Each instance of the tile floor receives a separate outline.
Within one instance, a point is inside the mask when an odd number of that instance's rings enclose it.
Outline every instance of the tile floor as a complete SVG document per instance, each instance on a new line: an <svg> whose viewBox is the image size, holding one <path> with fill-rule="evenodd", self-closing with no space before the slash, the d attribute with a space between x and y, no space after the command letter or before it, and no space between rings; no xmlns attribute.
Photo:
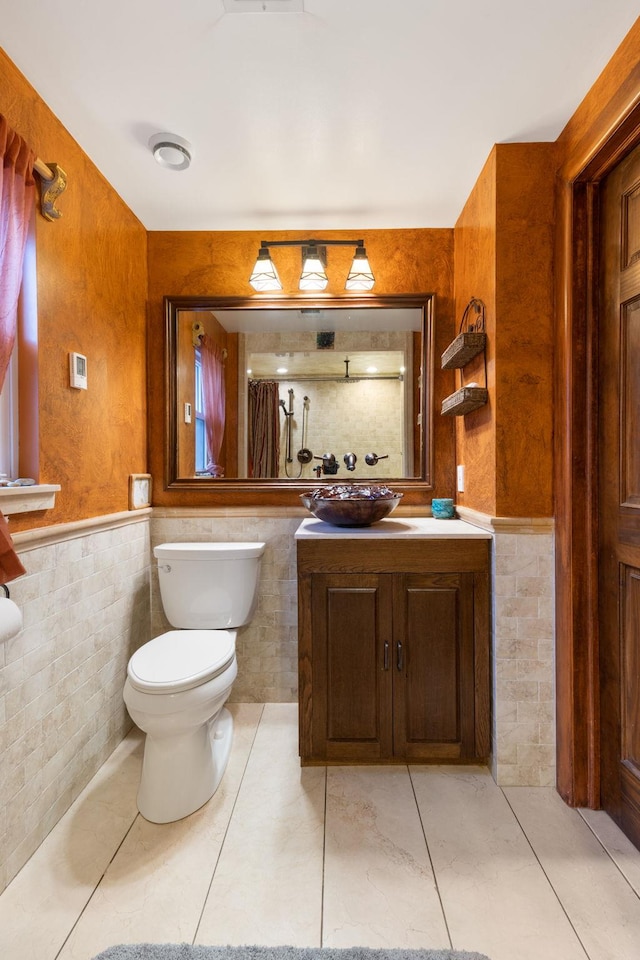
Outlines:
<svg viewBox="0 0 640 960"><path fill-rule="evenodd" d="M452 947L485 953L493 960L636 960L640 957L640 855L602 812L570 811L550 788L497 787L486 769L475 767L364 767L300 768L297 756L297 708L291 704L234 704L235 734L230 764L215 797L191 818L169 825L152 825L137 815L135 799L141 756L141 737L135 732L122 743L0 899L0 957L4 960L87 960L114 943L143 941L318 946Z"/></svg>

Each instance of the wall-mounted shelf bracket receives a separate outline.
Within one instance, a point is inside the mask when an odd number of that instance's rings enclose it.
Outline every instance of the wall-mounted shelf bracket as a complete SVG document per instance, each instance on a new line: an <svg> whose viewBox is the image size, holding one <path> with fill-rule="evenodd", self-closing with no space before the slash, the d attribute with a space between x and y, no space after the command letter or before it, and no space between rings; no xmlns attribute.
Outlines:
<svg viewBox="0 0 640 960"><path fill-rule="evenodd" d="M485 304L477 298L472 298L467 305L463 314L458 335L441 356L441 369L461 369L461 388L443 400L441 411L442 415L461 416L486 404L488 400L486 350L487 338L484 331L485 323ZM484 355L484 375L485 384L482 388L478 384L464 385L463 369L467 363L482 352Z"/></svg>

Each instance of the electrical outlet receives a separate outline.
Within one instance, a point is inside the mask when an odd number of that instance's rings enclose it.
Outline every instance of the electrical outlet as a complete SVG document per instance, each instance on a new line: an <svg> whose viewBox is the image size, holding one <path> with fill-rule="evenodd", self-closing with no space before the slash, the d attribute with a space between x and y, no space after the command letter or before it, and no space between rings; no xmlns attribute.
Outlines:
<svg viewBox="0 0 640 960"><path fill-rule="evenodd" d="M457 465L457 492L461 493L464 492L465 486L465 469L464 465Z"/></svg>

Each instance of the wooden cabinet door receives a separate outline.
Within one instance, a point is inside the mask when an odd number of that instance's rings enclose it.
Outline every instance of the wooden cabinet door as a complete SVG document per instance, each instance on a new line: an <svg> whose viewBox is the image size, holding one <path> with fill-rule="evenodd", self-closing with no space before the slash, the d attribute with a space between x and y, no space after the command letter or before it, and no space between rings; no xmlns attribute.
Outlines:
<svg viewBox="0 0 640 960"><path fill-rule="evenodd" d="M371 761L388 759L392 756L391 687L390 659L392 638L392 576L383 574L313 574L311 578L312 681L312 760Z"/></svg>
<svg viewBox="0 0 640 960"><path fill-rule="evenodd" d="M475 756L474 676L474 577L472 573L399 574L395 580L393 681L394 687L394 752L408 760L442 759L452 760Z"/></svg>

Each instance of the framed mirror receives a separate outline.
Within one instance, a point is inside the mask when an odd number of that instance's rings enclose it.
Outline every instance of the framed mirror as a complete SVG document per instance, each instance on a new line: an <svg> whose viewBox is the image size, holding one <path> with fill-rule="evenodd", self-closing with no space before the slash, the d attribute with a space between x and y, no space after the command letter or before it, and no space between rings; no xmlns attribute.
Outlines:
<svg viewBox="0 0 640 960"><path fill-rule="evenodd" d="M165 325L167 418L165 436L166 488L227 490L284 488L298 493L324 482L391 482L397 490L432 487L433 295L419 294L387 297L336 298L282 297L277 298L165 297Z"/></svg>

